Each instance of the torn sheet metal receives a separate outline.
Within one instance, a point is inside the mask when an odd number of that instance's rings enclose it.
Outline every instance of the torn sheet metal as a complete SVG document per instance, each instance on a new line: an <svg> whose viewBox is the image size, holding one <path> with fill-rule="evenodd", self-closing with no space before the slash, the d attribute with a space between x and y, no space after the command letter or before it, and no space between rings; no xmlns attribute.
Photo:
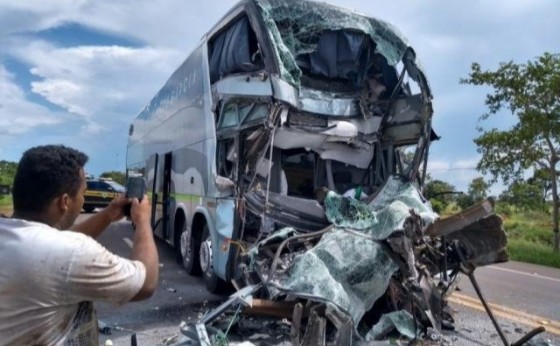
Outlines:
<svg viewBox="0 0 560 346"><path fill-rule="evenodd" d="M383 295L387 288L390 278L399 267L391 259L386 250L379 244L371 239L346 232L342 230L336 229L331 232L326 233L314 248L296 257L288 271L283 275L271 279L268 283L286 294L332 303L350 315L356 325L360 320L365 312L371 308L376 300Z"/></svg>
<svg viewBox="0 0 560 346"><path fill-rule="evenodd" d="M342 197L330 191L325 201L327 219L337 226L363 230L374 239L381 240L388 238L392 233L404 230L404 225L412 210L422 218L422 222L425 227L433 223L439 217L426 202L412 183L406 183L395 177L391 177L372 202L368 205L356 200Z"/></svg>

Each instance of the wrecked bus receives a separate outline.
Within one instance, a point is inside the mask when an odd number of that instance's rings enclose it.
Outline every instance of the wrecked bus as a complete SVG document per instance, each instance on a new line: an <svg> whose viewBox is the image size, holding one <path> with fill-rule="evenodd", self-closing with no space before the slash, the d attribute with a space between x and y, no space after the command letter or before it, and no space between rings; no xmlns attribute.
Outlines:
<svg viewBox="0 0 560 346"><path fill-rule="evenodd" d="M217 291L234 276L237 256L245 242L253 243L275 230L288 226L301 231L315 231L328 225L322 202L327 191L354 196L360 200L371 199L390 176L397 175L422 187L430 141L436 138L431 128L432 95L425 76L417 61L415 52L393 26L383 21L324 3L280 0L246 0L239 3L214 26L130 125L127 158L127 172L146 176L153 205L152 223L156 234L178 249L187 272L193 274L202 273L209 291Z"/></svg>
<svg viewBox="0 0 560 346"><path fill-rule="evenodd" d="M296 345L351 344L353 340L379 340L387 336L392 327L410 340L453 327L453 319L446 303L463 273L467 275L483 300L473 275L476 267L507 261L506 238L500 217L493 213L493 200L486 200L450 218L440 220L422 194L430 143L439 137L432 131L432 93L413 49L390 23L321 2L294 0L243 0L236 5L213 27L130 125L127 155L127 174L144 176L148 183L154 232L177 249L186 271L193 275L202 274L208 290L218 292L231 282L238 292L195 324L180 329L185 336L206 346L211 325L232 306L260 300L260 304L248 304L250 311L289 318L291 326L289 336ZM507 341L488 307L487 311L505 345Z"/></svg>

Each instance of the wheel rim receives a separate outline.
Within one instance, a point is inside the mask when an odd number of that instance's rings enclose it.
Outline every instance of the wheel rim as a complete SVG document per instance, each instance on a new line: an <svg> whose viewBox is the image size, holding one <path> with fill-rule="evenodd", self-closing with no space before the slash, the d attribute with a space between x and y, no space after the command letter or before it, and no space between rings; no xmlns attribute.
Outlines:
<svg viewBox="0 0 560 346"><path fill-rule="evenodd" d="M180 242L180 248L181 254L184 259L186 259L191 255L190 242L187 232L183 232L181 235Z"/></svg>
<svg viewBox="0 0 560 346"><path fill-rule="evenodd" d="M201 243L200 252L200 263L202 271L207 275L211 275L212 273L212 248L211 239L208 237L206 240Z"/></svg>

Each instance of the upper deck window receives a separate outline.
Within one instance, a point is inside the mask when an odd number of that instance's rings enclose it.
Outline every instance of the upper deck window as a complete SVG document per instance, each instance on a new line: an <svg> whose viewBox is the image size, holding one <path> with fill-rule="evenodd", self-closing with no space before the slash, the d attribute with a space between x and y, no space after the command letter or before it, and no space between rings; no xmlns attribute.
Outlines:
<svg viewBox="0 0 560 346"><path fill-rule="evenodd" d="M256 35L251 27L247 17L243 16L231 24L226 29L210 40L209 45L209 57L210 79L212 84L225 76L235 73L256 71L261 70L264 66Z"/></svg>

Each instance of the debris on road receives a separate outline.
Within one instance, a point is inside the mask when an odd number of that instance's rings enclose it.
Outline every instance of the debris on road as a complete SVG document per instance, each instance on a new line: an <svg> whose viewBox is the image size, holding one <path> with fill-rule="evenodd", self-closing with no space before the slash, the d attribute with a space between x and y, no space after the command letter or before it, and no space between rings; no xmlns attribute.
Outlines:
<svg viewBox="0 0 560 346"><path fill-rule="evenodd" d="M277 324L288 318L289 324L281 331L294 345L322 345L326 343L348 345L353 342L386 340L390 338L406 341L421 339L432 342L442 341L442 330L454 328L454 321L446 299L451 294L463 273L474 280L473 271L478 267L507 260L505 249L506 239L501 220L493 212L493 200L488 199L450 218L462 221L449 224L433 212L429 204L414 185L395 176L390 178L378 194L368 203L329 192L324 201L326 215L331 225L319 231L303 232L287 227L272 233L248 249L241 255L235 284L242 288L219 307L209 311L197 323L185 325L181 332L193 340L215 340L226 328L216 327L226 320L227 330L237 323L236 334L243 334L243 320L250 315L256 316L251 322L259 334L271 331L266 325L273 316Z"/></svg>

